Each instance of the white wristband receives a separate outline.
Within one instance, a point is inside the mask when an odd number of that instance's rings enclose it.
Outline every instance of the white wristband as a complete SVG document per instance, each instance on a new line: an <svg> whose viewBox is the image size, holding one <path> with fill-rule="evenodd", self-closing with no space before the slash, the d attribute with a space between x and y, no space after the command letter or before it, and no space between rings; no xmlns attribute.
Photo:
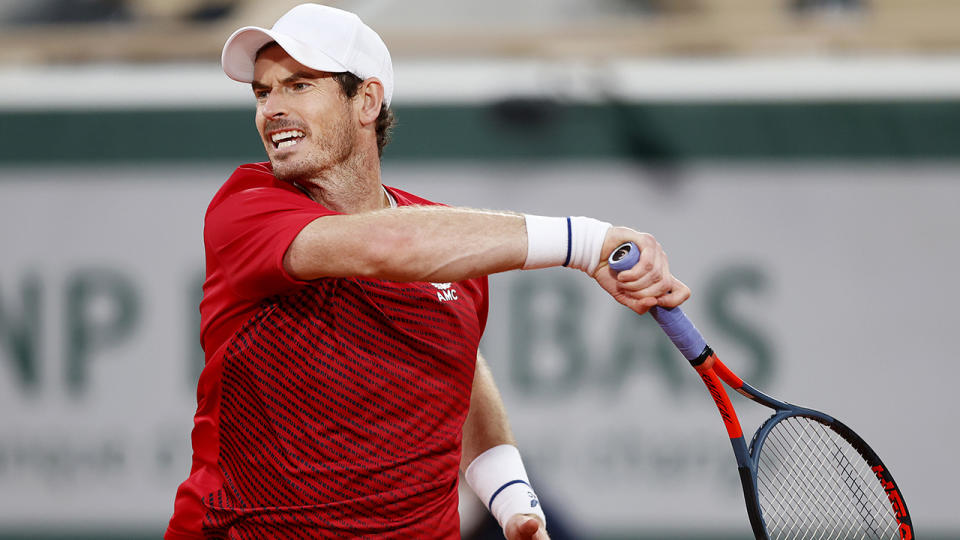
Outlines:
<svg viewBox="0 0 960 540"><path fill-rule="evenodd" d="M522 269L531 269L555 266L567 266L592 274L600 262L600 257L607 230L612 226L608 223L581 216L562 218L525 215L527 234L527 255Z"/></svg>
<svg viewBox="0 0 960 540"><path fill-rule="evenodd" d="M545 525L546 519L538 499L530 484L518 450L515 446L506 444L490 448L478 456L466 469L465 476L468 484L503 528L510 517L516 514L533 514L539 516Z"/></svg>
<svg viewBox="0 0 960 540"><path fill-rule="evenodd" d="M611 228L611 224L587 217L568 217L571 230L570 254L567 266L581 270L592 276L600 262L603 245L607 231Z"/></svg>
<svg viewBox="0 0 960 540"><path fill-rule="evenodd" d="M549 217L530 215L524 215L526 223L527 237L527 254L523 269L536 269L563 265L567 257L568 233L567 218Z"/></svg>

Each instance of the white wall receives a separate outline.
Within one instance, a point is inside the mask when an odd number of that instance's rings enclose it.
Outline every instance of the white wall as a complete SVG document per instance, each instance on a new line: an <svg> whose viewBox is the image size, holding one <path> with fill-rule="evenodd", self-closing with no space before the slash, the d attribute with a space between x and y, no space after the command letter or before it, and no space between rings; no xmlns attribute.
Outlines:
<svg viewBox="0 0 960 540"><path fill-rule="evenodd" d="M772 394L834 414L860 432L883 457L903 489L918 528L928 532L960 532L951 486L960 479L952 460L960 447L956 414L950 406L953 339L960 288L956 278L960 166L804 164L692 164L669 169L648 169L617 163L485 164L397 165L385 171L385 182L444 202L552 215L585 214L654 233L668 249L672 268L695 292L686 310L728 365ZM189 432L194 408L196 281L202 270L201 224L205 205L235 164L174 167L73 167L0 170L0 509L0 526L161 527L170 515L174 490L189 468ZM593 532L709 529L747 531L729 445L710 398L680 356L671 352L651 325L618 306L578 272L560 269L494 276L490 322L484 344L539 490L566 516ZM747 432L765 416L738 398ZM29 358L38 371L32 387L15 359ZM29 312L31 294L39 298L39 311Z"/></svg>

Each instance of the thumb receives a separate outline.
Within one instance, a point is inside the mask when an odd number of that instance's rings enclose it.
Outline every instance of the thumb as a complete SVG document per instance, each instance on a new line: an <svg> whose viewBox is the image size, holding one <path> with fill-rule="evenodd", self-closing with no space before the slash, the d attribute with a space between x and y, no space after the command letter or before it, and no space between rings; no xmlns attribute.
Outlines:
<svg viewBox="0 0 960 540"><path fill-rule="evenodd" d="M509 520L504 532L507 540L532 540L540 529L542 525L540 521L533 516L515 515Z"/></svg>
<svg viewBox="0 0 960 540"><path fill-rule="evenodd" d="M520 532L522 538L532 538L540 528L540 523L538 519L532 518L527 518L526 521L522 522L519 527L518 532Z"/></svg>

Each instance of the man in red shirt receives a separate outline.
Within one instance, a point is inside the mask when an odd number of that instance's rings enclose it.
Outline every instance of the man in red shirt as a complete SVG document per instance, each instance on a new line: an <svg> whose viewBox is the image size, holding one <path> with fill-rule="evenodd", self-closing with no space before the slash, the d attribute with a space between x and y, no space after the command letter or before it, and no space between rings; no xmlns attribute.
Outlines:
<svg viewBox="0 0 960 540"><path fill-rule="evenodd" d="M201 307L201 338L207 361L199 382L190 477L179 487L166 539L197 538L459 538L457 487L459 470L500 523L508 540L546 540L545 517L527 477L492 376L477 349L487 317L487 274L562 265L585 271L615 298L641 314L654 305L677 306L689 296L689 289L671 275L664 251L652 236L584 217L556 218L446 207L380 183L380 158L390 124L393 77L390 55L377 34L352 13L306 3L289 11L270 29L245 27L232 34L223 50L223 66L228 77L251 84L256 101L256 123L270 162L240 166L210 202L205 221L206 279ZM639 244L643 255L636 268L614 275L602 261L625 240Z"/></svg>

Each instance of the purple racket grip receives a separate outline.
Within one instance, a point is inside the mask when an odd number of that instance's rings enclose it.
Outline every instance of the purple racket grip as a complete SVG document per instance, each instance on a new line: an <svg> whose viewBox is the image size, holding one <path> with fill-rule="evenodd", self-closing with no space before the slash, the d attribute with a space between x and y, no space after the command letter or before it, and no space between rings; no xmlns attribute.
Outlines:
<svg viewBox="0 0 960 540"><path fill-rule="evenodd" d="M667 308L656 306L650 309L650 313L678 349L688 361L694 361L703 353L707 345L702 335L679 307ZM608 262L611 269L618 272L632 268L640 259L640 250L634 243L628 242L616 248L609 257Z"/></svg>

